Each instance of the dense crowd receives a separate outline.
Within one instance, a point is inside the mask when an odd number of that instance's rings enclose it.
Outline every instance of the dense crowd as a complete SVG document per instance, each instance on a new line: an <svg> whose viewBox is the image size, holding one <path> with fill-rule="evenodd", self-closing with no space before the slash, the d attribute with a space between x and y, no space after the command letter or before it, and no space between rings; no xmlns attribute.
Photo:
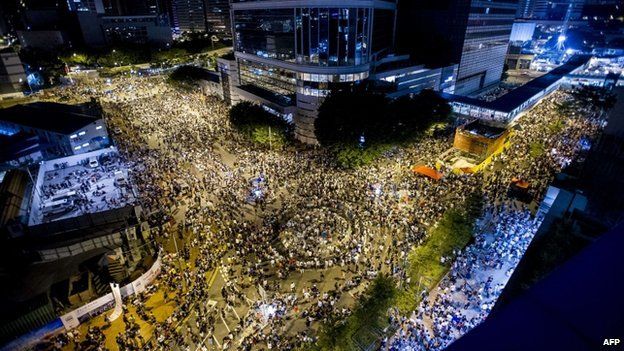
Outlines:
<svg viewBox="0 0 624 351"><path fill-rule="evenodd" d="M485 319L514 269L528 246L541 222L541 217L531 215L526 204L511 200L508 184L503 181L517 178L530 182L529 194L536 199L541 199L554 175L566 167L572 166L580 152L585 151L605 124L602 112L574 101L570 95L564 92L556 92L543 103L534 108L519 121L517 134L511 146L495 159L489 170L484 186L486 201L486 218L495 224L494 228L484 228L475 232L475 242L464 251L458 253L449 273L430 296L424 299L411 317L395 317L392 323L398 327L397 334L385 342L384 348L388 350L441 350ZM534 153L529 163L526 156L537 142L540 146L541 153ZM565 101L572 103L574 107L563 114L559 106ZM505 166L494 171L494 165L499 159ZM552 127L559 123L566 124L561 130Z"/></svg>
<svg viewBox="0 0 624 351"><path fill-rule="evenodd" d="M399 316L392 322L400 327L398 333L383 349L390 350L442 350L449 344L480 323L486 318L511 274L531 241L538 227L539 221L534 220L528 211L520 211L503 207L493 220L496 224L493 230L477 231L475 238L475 243L457 253L448 275L440 283L437 287L420 305L409 318Z"/></svg>
<svg viewBox="0 0 624 351"><path fill-rule="evenodd" d="M549 123L560 117L552 101L571 98L565 93L557 93L521 118L510 148L497 157L482 175L460 175L449 172L439 181L416 176L410 170L414 164L430 164L451 145L447 137L426 137L409 147L394 148L374 164L354 170L339 169L324 150L293 147L282 150L259 149L230 127L227 106L217 99L168 87L162 77L118 79L98 89L76 85L56 93L66 99L78 100L96 96L101 102L110 126L121 133L116 142L131 171L132 181L138 186L140 203L150 218L154 239L162 243L178 235L183 243L176 254L166 258L159 288L177 309L163 322L157 322L153 338L143 341L133 334L117 342L149 349L188 349L188 345L204 348L215 344L224 349L270 349L287 350L314 340L313 325L335 315L348 316L351 310L340 302L347 294L357 298L379 271L405 278L403 264L410 249L426 240L427 231L447 210L461 205L475 189L483 189L487 213L498 219L496 230L479 232L475 244L457 254L450 274L411 318L394 318L401 331L386 344L391 348L409 344L416 349L439 349L480 321L488 312L501 283L487 278L487 272L513 268L536 229L525 207L509 198L509 187L512 177L530 182L529 195L539 201L553 175L572 162L581 148L581 140L592 140L601 127L600 114L587 110L565 119L562 130L549 129ZM211 297L206 277L217 268L226 282L216 306L206 306ZM249 202L249 195L258 187L249 180L262 177L262 203ZM542 144L544 152L531 158L527 152L535 141ZM226 336L217 338L215 326L221 320L228 324ZM172 211L185 210L183 223L172 224ZM296 280L307 272L320 275L320 279L310 281ZM336 279L323 279L331 273ZM248 311L240 316L236 310Z"/></svg>

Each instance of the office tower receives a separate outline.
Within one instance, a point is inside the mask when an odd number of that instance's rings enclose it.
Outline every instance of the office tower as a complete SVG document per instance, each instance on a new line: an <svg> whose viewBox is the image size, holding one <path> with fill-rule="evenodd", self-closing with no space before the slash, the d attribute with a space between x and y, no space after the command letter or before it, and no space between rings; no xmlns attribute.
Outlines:
<svg viewBox="0 0 624 351"><path fill-rule="evenodd" d="M135 16L154 15L158 15L164 12L164 7L159 0L135 0L131 1L125 0L103 0L104 7L106 15L113 16Z"/></svg>
<svg viewBox="0 0 624 351"><path fill-rule="evenodd" d="M450 63L459 63L455 94L469 94L499 82L502 72L509 39L518 4L516 0L497 0L493 1L471 0L413 0L399 2L398 39L400 49L411 54L416 61L431 65L442 65Z"/></svg>
<svg viewBox="0 0 624 351"><path fill-rule="evenodd" d="M68 0L67 4L69 11L92 12L100 14L104 14L104 5L102 0Z"/></svg>
<svg viewBox="0 0 624 351"><path fill-rule="evenodd" d="M581 19L584 5L585 5L585 0L535 0L534 11L534 18L548 20L560 21L577 20Z"/></svg>
<svg viewBox="0 0 624 351"><path fill-rule="evenodd" d="M235 102L237 98L261 102L269 111L294 121L296 137L302 142L315 143L314 124L318 107L331 88L351 85L369 77L373 61L391 51L393 43L396 5L395 1L350 0L346 1L313 0L296 2L285 0L248 1L236 0L231 3L234 37L235 62L220 60L220 70L233 88L225 94Z"/></svg>
<svg viewBox="0 0 624 351"><path fill-rule="evenodd" d="M204 8L204 0L171 0L171 4L173 17L173 27L176 32L184 32L205 31L206 27Z"/></svg>
<svg viewBox="0 0 624 351"><path fill-rule="evenodd" d="M229 0L205 0L204 4L205 8L206 28L209 32L224 36L231 36L230 8L229 4Z"/></svg>
<svg viewBox="0 0 624 351"><path fill-rule="evenodd" d="M15 94L20 95L27 83L27 78L21 61L18 55L14 52L12 48L7 48L0 50L0 97L11 96Z"/></svg>
<svg viewBox="0 0 624 351"><path fill-rule="evenodd" d="M535 0L519 0L519 4L518 9L516 15L517 18L524 18L526 19L535 17L534 16L534 14Z"/></svg>

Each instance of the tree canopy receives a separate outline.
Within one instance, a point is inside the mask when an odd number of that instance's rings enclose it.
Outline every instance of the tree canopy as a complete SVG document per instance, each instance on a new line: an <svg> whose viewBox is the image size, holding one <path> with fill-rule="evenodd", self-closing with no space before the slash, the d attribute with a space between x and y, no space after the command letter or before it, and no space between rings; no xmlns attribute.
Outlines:
<svg viewBox="0 0 624 351"><path fill-rule="evenodd" d="M259 105L248 101L241 101L232 107L229 113L230 121L234 127L247 136L254 142L266 146L281 147L285 145L287 138L291 133L291 125L282 119L268 112Z"/></svg>
<svg viewBox="0 0 624 351"><path fill-rule="evenodd" d="M209 71L203 68L190 65L185 65L177 68L169 75L168 80L169 83L177 86L183 88L194 88L198 82L202 79L208 79L205 77L209 74Z"/></svg>
<svg viewBox="0 0 624 351"><path fill-rule="evenodd" d="M468 195L462 206L447 210L437 224L429 229L429 234L424 244L416 247L409 253L407 270L411 281L398 295L396 301L396 306L403 312L413 311L417 306L420 300L422 290L429 290L438 283L450 267L450 260L441 261L441 258L452 256L454 250L461 249L468 245L471 240L474 226L478 218L482 215L484 203L482 191L476 187L473 192Z"/></svg>
<svg viewBox="0 0 624 351"><path fill-rule="evenodd" d="M583 86L579 88L572 91L572 93L576 98L579 101L585 104L590 107L597 109L604 110L608 110L614 107L617 101L617 96L605 88L600 87Z"/></svg>
<svg viewBox="0 0 624 351"><path fill-rule="evenodd" d="M315 122L315 127L317 139L322 145L343 144L360 144L362 136L366 144L385 142L405 141L418 135L434 122L443 121L450 115L451 109L447 102L436 93L430 90L424 90L418 95L406 96L393 100L386 98L383 94L367 91L337 91L330 94L319 108L319 115Z"/></svg>
<svg viewBox="0 0 624 351"><path fill-rule="evenodd" d="M321 327L317 344L311 349L323 351L348 351L361 349L355 344L367 340L360 340L363 329L383 329L387 324L386 312L392 304L397 292L395 280L390 276L380 273L372 282L361 297L358 300L353 312L349 317L345 319L335 315L331 315L327 317Z"/></svg>

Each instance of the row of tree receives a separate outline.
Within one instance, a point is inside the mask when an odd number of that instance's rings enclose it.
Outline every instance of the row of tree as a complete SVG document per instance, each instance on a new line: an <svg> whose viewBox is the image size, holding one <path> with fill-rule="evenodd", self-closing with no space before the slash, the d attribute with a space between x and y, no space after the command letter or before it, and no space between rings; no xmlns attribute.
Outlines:
<svg viewBox="0 0 624 351"><path fill-rule="evenodd" d="M345 351L358 350L370 347L378 336L370 331L380 330L388 326L387 311L392 305L397 292L395 280L390 276L380 273L359 299L352 313L349 317L330 315L324 321L319 331L318 342L305 349L312 351ZM371 333L374 337L370 338Z"/></svg>
<svg viewBox="0 0 624 351"><path fill-rule="evenodd" d="M195 55L204 53L204 51L190 50L183 47L178 47L182 44L176 44L175 46L167 49L157 49L146 46L131 47L127 46L123 46L106 50L78 50L59 57L61 61L70 65L79 65L93 67L114 67L147 63L158 65L174 64L180 61L186 60L191 55ZM215 48L220 48L224 46L218 43ZM211 49L209 46L205 52Z"/></svg>

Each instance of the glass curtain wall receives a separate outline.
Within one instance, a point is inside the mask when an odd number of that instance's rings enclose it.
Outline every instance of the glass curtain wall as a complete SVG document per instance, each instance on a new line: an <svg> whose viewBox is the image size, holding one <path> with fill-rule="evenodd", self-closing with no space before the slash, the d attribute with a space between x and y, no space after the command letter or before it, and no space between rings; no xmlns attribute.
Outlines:
<svg viewBox="0 0 624 351"><path fill-rule="evenodd" d="M294 13L292 9L272 9L268 10L247 10L235 12L235 30L236 50L240 52L251 54L261 57L294 62L295 56Z"/></svg>
<svg viewBox="0 0 624 351"><path fill-rule="evenodd" d="M246 10L235 11L235 30L236 50L261 57L275 59L308 65L325 66L350 66L368 63L369 59L369 45L371 9L359 8L295 8L291 9Z"/></svg>

